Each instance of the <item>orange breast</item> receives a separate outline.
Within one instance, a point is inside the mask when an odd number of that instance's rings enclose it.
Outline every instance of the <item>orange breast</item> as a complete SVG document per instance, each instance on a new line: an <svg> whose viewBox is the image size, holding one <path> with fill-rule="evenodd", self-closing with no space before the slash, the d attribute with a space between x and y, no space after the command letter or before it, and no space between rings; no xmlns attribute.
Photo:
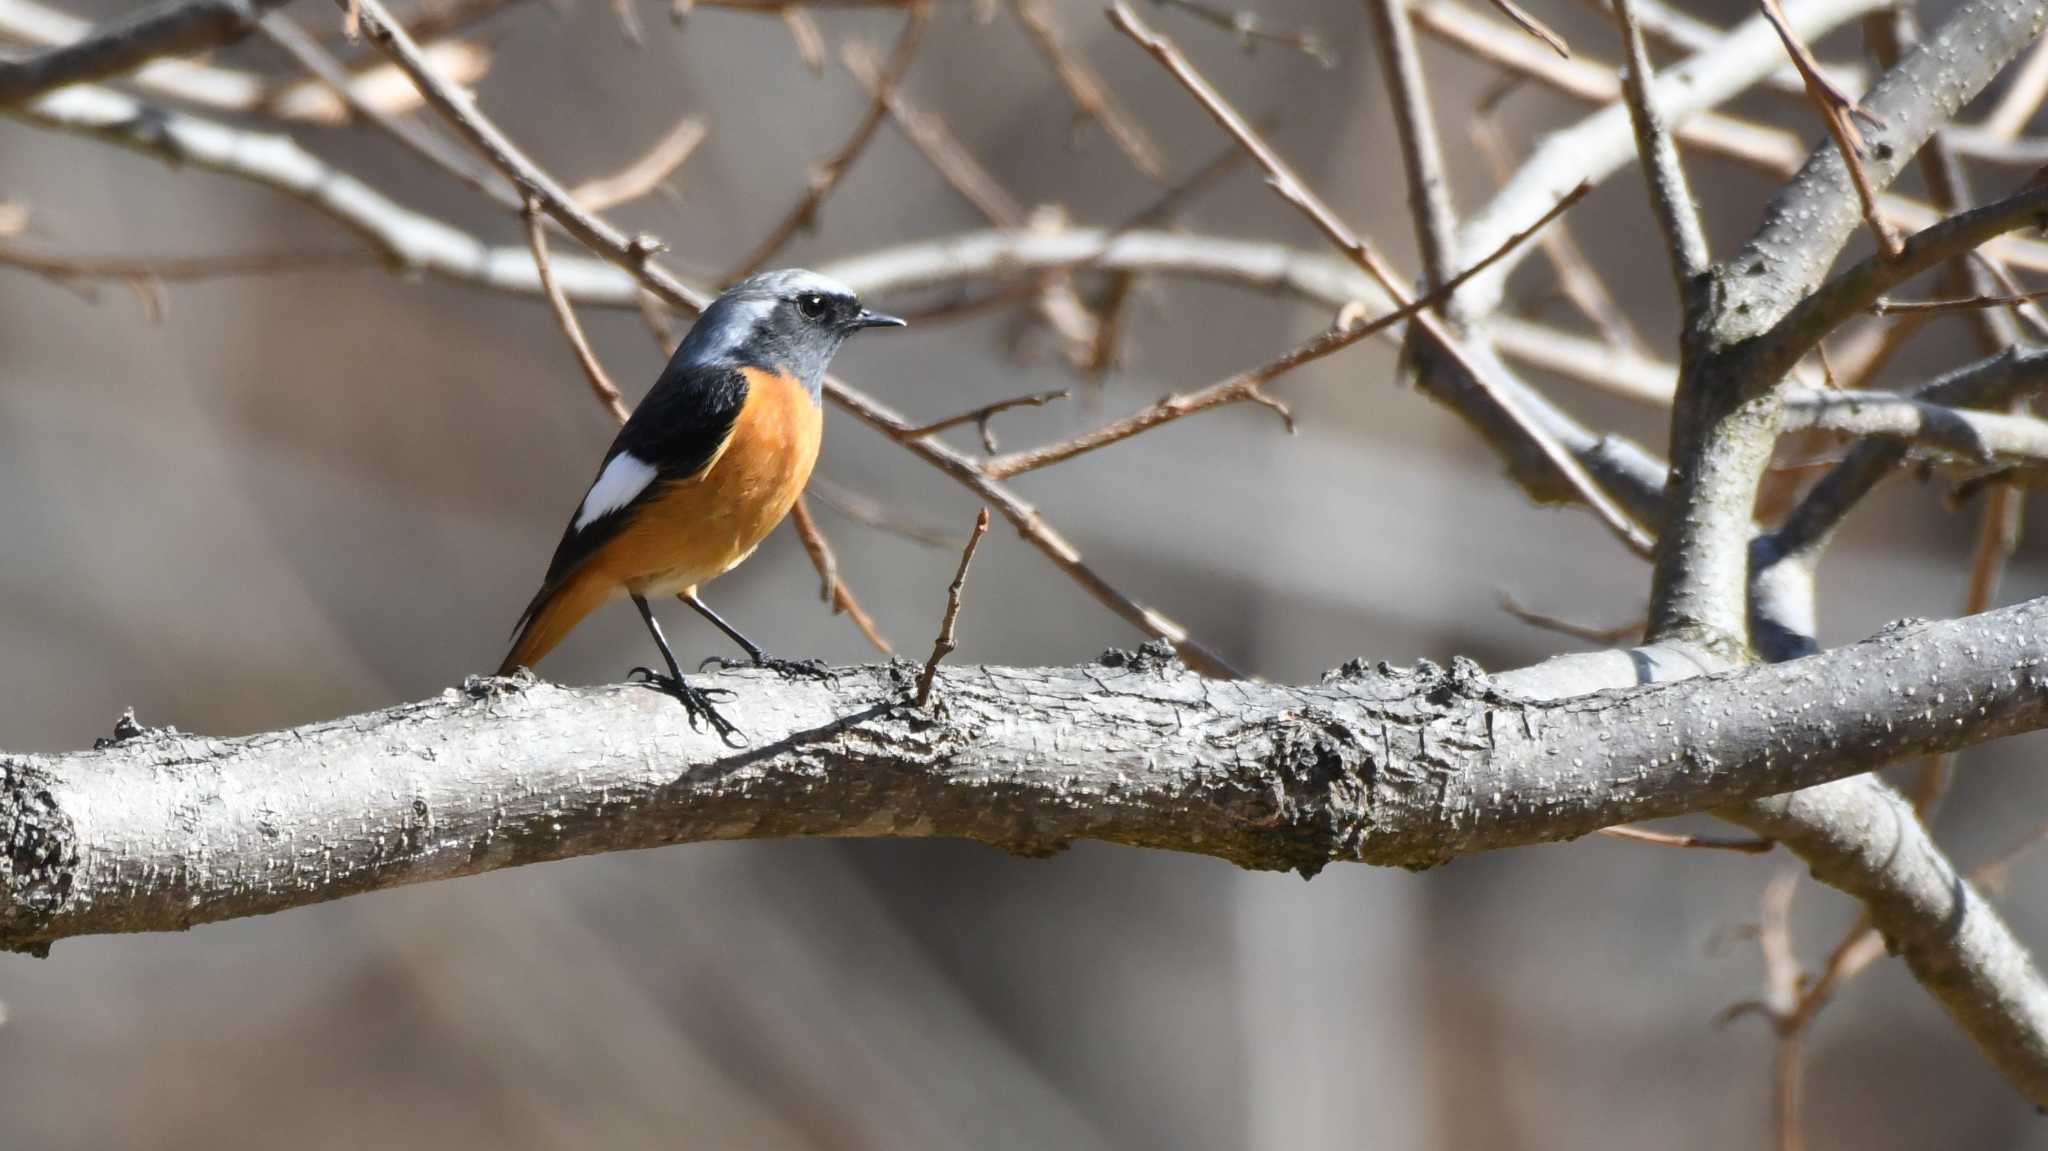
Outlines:
<svg viewBox="0 0 2048 1151"><path fill-rule="evenodd" d="M727 571L746 559L790 510L812 472L821 440L822 410L800 383L783 375L748 367L749 393L725 448L701 474L669 484L590 564L637 594L652 596L685 592Z"/></svg>

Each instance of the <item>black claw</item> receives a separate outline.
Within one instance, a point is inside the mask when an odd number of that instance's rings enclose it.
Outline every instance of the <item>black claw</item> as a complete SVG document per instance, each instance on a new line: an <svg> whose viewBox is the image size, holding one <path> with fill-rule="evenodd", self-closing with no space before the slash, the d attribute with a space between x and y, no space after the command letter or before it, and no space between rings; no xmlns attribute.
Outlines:
<svg viewBox="0 0 2048 1151"><path fill-rule="evenodd" d="M674 697L686 707L693 730L707 723L728 746L743 746L746 742L744 735L716 709L712 702L713 698L730 698L735 693L723 688L698 688L675 676L658 672L646 666L636 666L628 672L628 681L641 683Z"/></svg>

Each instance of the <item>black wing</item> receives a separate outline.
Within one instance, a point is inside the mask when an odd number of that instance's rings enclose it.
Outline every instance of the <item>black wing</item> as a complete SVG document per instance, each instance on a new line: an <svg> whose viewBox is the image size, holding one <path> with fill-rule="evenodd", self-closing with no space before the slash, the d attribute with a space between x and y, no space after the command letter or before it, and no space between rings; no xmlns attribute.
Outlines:
<svg viewBox="0 0 2048 1151"><path fill-rule="evenodd" d="M620 431L597 470L598 477L623 452L657 469L655 478L629 502L576 528L581 501L550 562L543 589L552 588L620 531L637 509L656 496L666 484L695 476L711 462L730 437L746 399L749 383L740 368L724 365L680 368L672 362Z"/></svg>

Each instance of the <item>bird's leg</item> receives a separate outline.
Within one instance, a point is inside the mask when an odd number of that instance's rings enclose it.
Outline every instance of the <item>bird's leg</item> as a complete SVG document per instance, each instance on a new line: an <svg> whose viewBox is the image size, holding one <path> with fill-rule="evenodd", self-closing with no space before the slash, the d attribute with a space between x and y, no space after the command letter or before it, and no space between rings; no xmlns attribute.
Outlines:
<svg viewBox="0 0 2048 1151"><path fill-rule="evenodd" d="M669 672L665 675L643 666L633 668L628 676L642 676L644 682L677 698L687 708L693 729L702 719L730 746L739 730L718 712L711 702L713 695L731 696L731 692L724 689L694 687L684 680L676 659L646 599L636 593L631 596L666 663Z"/></svg>
<svg viewBox="0 0 2048 1151"><path fill-rule="evenodd" d="M678 596L722 631L746 652L752 666L772 670L786 678L808 677L822 679L831 677L831 671L820 661L815 659L798 661L785 660L772 657L710 608L692 590ZM714 656L706 659L699 668L734 666L730 661Z"/></svg>

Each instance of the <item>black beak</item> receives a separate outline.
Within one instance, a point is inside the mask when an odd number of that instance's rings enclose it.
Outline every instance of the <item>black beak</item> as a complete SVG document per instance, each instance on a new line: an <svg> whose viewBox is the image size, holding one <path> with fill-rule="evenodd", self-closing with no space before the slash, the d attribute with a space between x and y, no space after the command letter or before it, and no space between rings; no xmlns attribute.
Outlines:
<svg viewBox="0 0 2048 1151"><path fill-rule="evenodd" d="M879 327L900 327L907 326L907 321L897 317L872 311L864 308L855 317L850 326L852 330L858 330Z"/></svg>

